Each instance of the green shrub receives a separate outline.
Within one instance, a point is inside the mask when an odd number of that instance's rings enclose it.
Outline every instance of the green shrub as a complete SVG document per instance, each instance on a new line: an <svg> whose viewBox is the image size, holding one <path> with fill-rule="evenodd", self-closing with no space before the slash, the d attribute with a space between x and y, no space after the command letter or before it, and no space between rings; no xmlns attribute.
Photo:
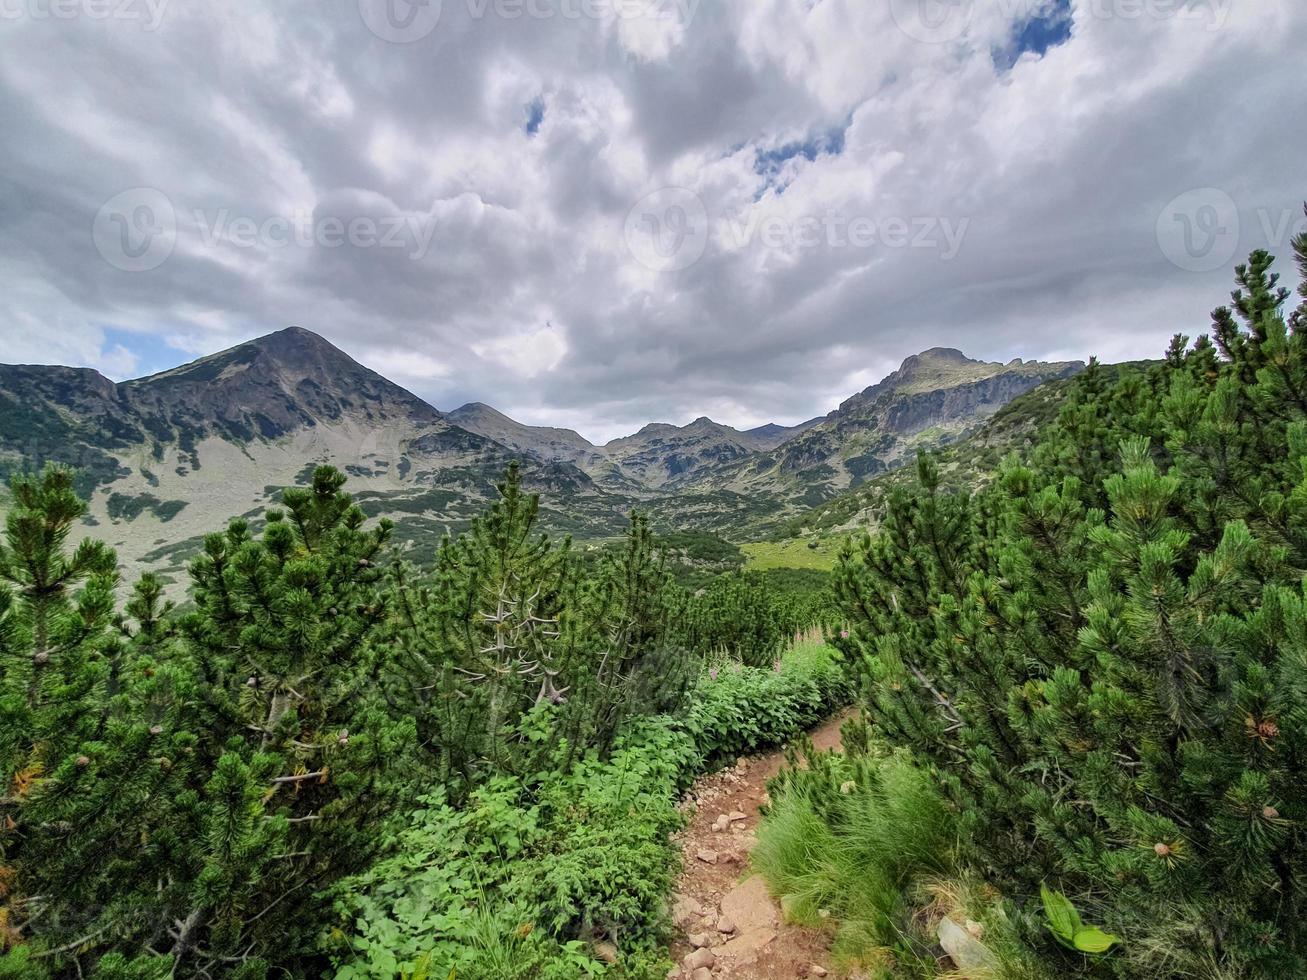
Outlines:
<svg viewBox="0 0 1307 980"><path fill-rule="evenodd" d="M665 934L664 910L679 858L668 837L682 819L675 805L681 791L704 765L786 741L845 702L850 694L841 666L829 649L811 645L786 655L775 670L727 666L700 681L683 716L634 719L607 758L593 751L568 769L546 766L528 777L494 777L473 792L464 807L452 806L443 792L430 796L390 845L392 855L338 891L338 979L389 978L426 960L437 977L456 967L459 977L513 978L598 976L661 979L669 969L659 953ZM597 961L593 942L613 941L622 957L614 968Z"/></svg>
<svg viewBox="0 0 1307 980"><path fill-rule="evenodd" d="M1006 896L1013 925L1057 976L1268 978L1307 975L1307 811L1301 788L1307 783L1307 595L1307 301L1287 320L1271 257L1260 251L1238 269L1234 308L1215 311L1213 339L1176 338L1162 363L1114 382L1094 365L1073 386L1057 424L1045 430L1029 461L1007 460L993 485L974 493L946 490L933 459L921 457L918 488L890 494L879 533L845 549L835 578L852 626L845 650L864 667L868 708L880 736L931 769L959 817L960 863ZM1040 895L1044 886L1067 897L1079 914L1122 940L1102 956L1064 949L1049 930ZM1295 242L1307 294L1307 240Z"/></svg>
<svg viewBox="0 0 1307 980"><path fill-rule="evenodd" d="M684 646L704 654L715 651L722 652L732 659L754 667L770 665L788 638L779 617L770 592L756 580L746 575L731 574L719 577L709 586L691 598L680 622Z"/></svg>
<svg viewBox="0 0 1307 980"><path fill-rule="evenodd" d="M768 668L750 667L728 661L718 661L701 676L683 723L708 763L722 762L764 747L779 745L827 716L850 699L853 693L843 665L829 648L817 644L798 645Z"/></svg>
<svg viewBox="0 0 1307 980"><path fill-rule="evenodd" d="M592 941L609 939L623 952L627 970L644 958L664 975L668 966L656 956L662 923L660 912L677 866L669 836L682 820L674 805L680 775L694 760L693 744L666 721L652 721L639 726L606 761L588 757L562 775L547 775L530 783L509 777L496 778L474 791L465 808L451 807L440 792L428 798L395 842L394 854L342 889L337 907L353 924L353 935L340 955L338 978L392 977L400 970L412 970L425 957L438 977L455 968L459 977L507 978L544 976L571 977L599 975L605 968L594 953Z"/></svg>

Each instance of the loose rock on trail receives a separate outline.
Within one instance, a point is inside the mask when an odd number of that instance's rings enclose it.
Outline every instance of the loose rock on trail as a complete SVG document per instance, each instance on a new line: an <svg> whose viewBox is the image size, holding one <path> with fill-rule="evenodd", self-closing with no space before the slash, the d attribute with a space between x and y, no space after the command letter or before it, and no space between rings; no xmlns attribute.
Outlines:
<svg viewBox="0 0 1307 980"><path fill-rule="evenodd" d="M784 752L778 751L740 760L737 765L698 780L683 804L693 808L692 820L679 837L685 865L673 901L672 914L678 934L671 951L678 968L668 976L681 980L711 980L728 977L738 980L772 980L776 978L826 977L831 973L828 933L786 923L763 878L749 870L748 862L766 793L766 783L784 766ZM817 750L840 747L840 727L849 715L841 714L810 733Z"/></svg>

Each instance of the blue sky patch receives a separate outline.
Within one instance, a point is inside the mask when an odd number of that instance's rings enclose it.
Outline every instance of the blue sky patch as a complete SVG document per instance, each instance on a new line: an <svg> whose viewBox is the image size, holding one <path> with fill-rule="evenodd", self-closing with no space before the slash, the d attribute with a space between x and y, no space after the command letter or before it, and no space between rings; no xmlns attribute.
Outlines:
<svg viewBox="0 0 1307 980"><path fill-rule="evenodd" d="M103 327L104 341L102 347L106 352L120 346L137 358L136 368L131 374L132 378L143 377L167 370L194 359L194 354L182 351L169 345L161 335L123 330L111 327Z"/></svg>
<svg viewBox="0 0 1307 980"><path fill-rule="evenodd" d="M787 183L780 175L791 160L801 157L809 162L813 162L820 156L837 156L844 152L848 122L801 141L796 141L770 149L759 149L756 154L755 171L766 180L766 187L774 187L782 194Z"/></svg>
<svg viewBox="0 0 1307 980"><path fill-rule="evenodd" d="M1071 40L1073 23L1072 0L1048 0L1031 17L1015 22L1010 42L1006 48L995 50L993 54L995 65L1003 70L1010 69L1023 54L1033 53L1041 57L1050 49Z"/></svg>
<svg viewBox="0 0 1307 980"><path fill-rule="evenodd" d="M545 102L543 96L539 96L526 106L527 118L524 129L528 136L535 136L538 132L545 116Z"/></svg>

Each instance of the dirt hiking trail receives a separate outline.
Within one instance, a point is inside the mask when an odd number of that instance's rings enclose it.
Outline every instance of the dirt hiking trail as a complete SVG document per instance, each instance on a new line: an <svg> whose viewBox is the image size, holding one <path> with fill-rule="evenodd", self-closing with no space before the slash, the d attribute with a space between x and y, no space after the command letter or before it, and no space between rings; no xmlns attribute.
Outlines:
<svg viewBox="0 0 1307 980"><path fill-rule="evenodd" d="M762 804L766 801L766 784L784 765L784 752L780 750L740 760L737 765L698 780L682 804L692 812L690 823L678 837L684 855L684 870L678 882L672 912L678 935L670 950L678 966L668 977L678 980L767 980L833 976L829 961L829 934L784 922L778 903L771 898L764 880L749 869L749 854L753 847ZM840 747L840 728L851 712L834 717L809 734L818 751Z"/></svg>

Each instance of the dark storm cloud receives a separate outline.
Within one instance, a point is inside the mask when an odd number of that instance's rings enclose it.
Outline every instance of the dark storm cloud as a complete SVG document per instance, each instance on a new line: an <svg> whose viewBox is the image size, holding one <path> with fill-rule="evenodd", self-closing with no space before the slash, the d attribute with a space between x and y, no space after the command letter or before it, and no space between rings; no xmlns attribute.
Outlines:
<svg viewBox="0 0 1307 980"><path fill-rule="evenodd" d="M1042 57L999 58L1047 8L1021 0L953 5L954 22L921 22L914 0L536 0L451 0L378 23L384 0L211 5L135 0L136 18L92 16L92 0L53 18L37 0L12 0L0 6L0 360L87 363L120 378L154 366L161 349L205 353L292 323L311 328L443 407L481 399L528 421L570 425L604 439L656 419L684 422L704 413L741 426L816 416L923 348L947 344L987 358L1156 355L1173 331L1200 332L1238 254L1263 246L1283 253L1301 218L1307 99L1295 77L1307 16L1299 4L1198 0L1187 5L1077 1Z"/></svg>

